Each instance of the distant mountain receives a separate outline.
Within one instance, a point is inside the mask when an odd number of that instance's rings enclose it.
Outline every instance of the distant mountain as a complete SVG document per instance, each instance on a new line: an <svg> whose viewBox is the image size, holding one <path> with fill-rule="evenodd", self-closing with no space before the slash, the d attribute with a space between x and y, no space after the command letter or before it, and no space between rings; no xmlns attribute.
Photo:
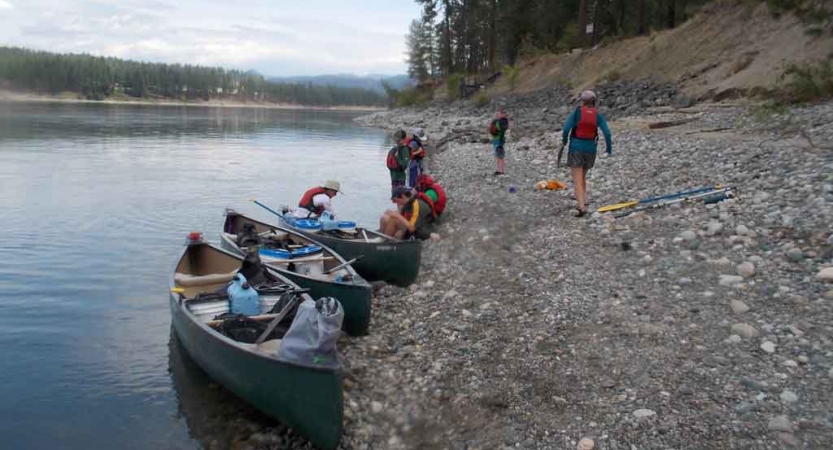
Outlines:
<svg viewBox="0 0 833 450"><path fill-rule="evenodd" d="M363 76L359 76L350 74L332 74L330 75L308 76L282 77L270 77L269 81L281 83L311 83L314 85L332 85L345 88L360 88L372 90L381 93L385 93L380 80L384 80L396 89L401 89L405 86L414 84L407 75L397 75L393 76L377 74L372 74Z"/></svg>

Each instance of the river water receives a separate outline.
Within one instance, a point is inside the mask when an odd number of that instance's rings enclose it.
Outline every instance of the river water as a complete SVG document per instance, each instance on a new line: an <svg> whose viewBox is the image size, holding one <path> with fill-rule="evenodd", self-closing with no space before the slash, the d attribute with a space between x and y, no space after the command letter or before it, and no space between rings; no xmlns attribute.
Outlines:
<svg viewBox="0 0 833 450"><path fill-rule="evenodd" d="M224 446L232 420L213 410L240 411L256 422L262 419L213 383L181 353L171 338L167 285L169 271L188 231L199 230L216 243L227 206L269 221L269 215L247 200L253 197L268 205L295 204L303 191L330 178L340 180L344 193L333 201L338 217L374 227L382 210L390 207L388 174L383 161L389 142L384 131L360 128L352 122L357 112L345 112L153 106L0 103L0 331L0 434L4 448L117 448L121 449L200 448L211 442Z"/></svg>

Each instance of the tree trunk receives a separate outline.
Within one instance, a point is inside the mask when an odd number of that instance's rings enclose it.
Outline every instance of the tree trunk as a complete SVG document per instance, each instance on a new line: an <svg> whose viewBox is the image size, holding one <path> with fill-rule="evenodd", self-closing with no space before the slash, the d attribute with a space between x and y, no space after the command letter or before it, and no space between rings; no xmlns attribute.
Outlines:
<svg viewBox="0 0 833 450"><path fill-rule="evenodd" d="M593 34L592 36L593 40L592 44L593 46L597 45L599 41L600 31L601 13L603 9L607 7L609 0L596 0L593 23Z"/></svg>
<svg viewBox="0 0 833 450"><path fill-rule="evenodd" d="M668 29L676 27L676 0L668 0L667 15L666 24Z"/></svg>
<svg viewBox="0 0 833 450"><path fill-rule="evenodd" d="M586 38L586 27L587 23L586 8L586 0L580 0L578 14L578 47L585 47L587 41Z"/></svg>
<svg viewBox="0 0 833 450"><path fill-rule="evenodd" d="M491 0L491 11L489 35L488 40L488 66L491 71L495 70L496 35L497 33L496 27L497 5L497 0Z"/></svg>
<svg viewBox="0 0 833 450"><path fill-rule="evenodd" d="M638 28L637 35L646 35L647 31L645 16L645 0L638 0Z"/></svg>
<svg viewBox="0 0 833 450"><path fill-rule="evenodd" d="M617 29L619 34L624 34L625 15L626 9L625 4L625 0L619 0L618 7L619 7L618 12L618 20Z"/></svg>

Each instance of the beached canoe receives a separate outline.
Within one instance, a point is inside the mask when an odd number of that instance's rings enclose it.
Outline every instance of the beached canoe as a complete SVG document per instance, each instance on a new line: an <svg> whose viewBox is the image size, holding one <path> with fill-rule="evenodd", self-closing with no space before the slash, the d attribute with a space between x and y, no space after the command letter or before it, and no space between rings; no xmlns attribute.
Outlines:
<svg viewBox="0 0 833 450"><path fill-rule="evenodd" d="M231 338L232 334L222 332L228 321L215 320L217 315L228 311L229 300L212 295L225 287L242 264L242 258L206 243L199 237L192 237L180 254L170 276L170 305L173 327L183 347L194 361L213 379L244 400L308 438L314 445L323 449L336 449L341 436L343 419L343 392L337 370L307 367L278 360L278 355L282 337L293 320L287 315L260 346L246 342L240 328L235 329L237 340ZM269 270L270 281L290 289L299 289L291 281ZM244 324L269 323L275 314L245 319ZM257 328L248 329L244 327L242 331L260 332ZM296 294L303 296L302 300L311 298L306 294Z"/></svg>
<svg viewBox="0 0 833 450"><path fill-rule="evenodd" d="M242 232L246 223L252 224L256 232L260 234L262 242L259 251L262 262L277 271L303 288L310 288L313 298L333 297L339 300L345 312L343 327L344 331L353 336L367 335L371 313L372 287L338 254L326 246L292 230L267 224L238 213L228 208L221 237L221 247L244 257L248 249L237 244L238 234ZM343 267L328 273L324 273L339 266Z"/></svg>
<svg viewBox="0 0 833 450"><path fill-rule="evenodd" d="M285 226L327 246L347 260L362 257L352 266L367 281L384 281L391 284L404 287L413 283L418 275L420 264L421 249L419 240L398 240L375 231L358 227L348 232L338 230L323 231L316 220L301 219L277 214L279 218Z"/></svg>

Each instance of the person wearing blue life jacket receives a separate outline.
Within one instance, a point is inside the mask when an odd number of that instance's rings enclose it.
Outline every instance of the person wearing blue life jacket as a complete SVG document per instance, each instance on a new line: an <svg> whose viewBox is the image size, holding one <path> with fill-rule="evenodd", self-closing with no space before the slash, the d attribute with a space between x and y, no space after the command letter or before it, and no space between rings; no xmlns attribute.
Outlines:
<svg viewBox="0 0 833 450"><path fill-rule="evenodd" d="M589 170L593 167L595 162L598 138L598 128L604 134L606 146L606 154L610 155L612 151L611 133L605 118L596 108L596 94L589 89L580 94L581 105L568 117L562 132L562 146L567 145L569 137L569 148L567 163L571 169L577 208L576 217L582 217L587 214L586 203L586 177Z"/></svg>

